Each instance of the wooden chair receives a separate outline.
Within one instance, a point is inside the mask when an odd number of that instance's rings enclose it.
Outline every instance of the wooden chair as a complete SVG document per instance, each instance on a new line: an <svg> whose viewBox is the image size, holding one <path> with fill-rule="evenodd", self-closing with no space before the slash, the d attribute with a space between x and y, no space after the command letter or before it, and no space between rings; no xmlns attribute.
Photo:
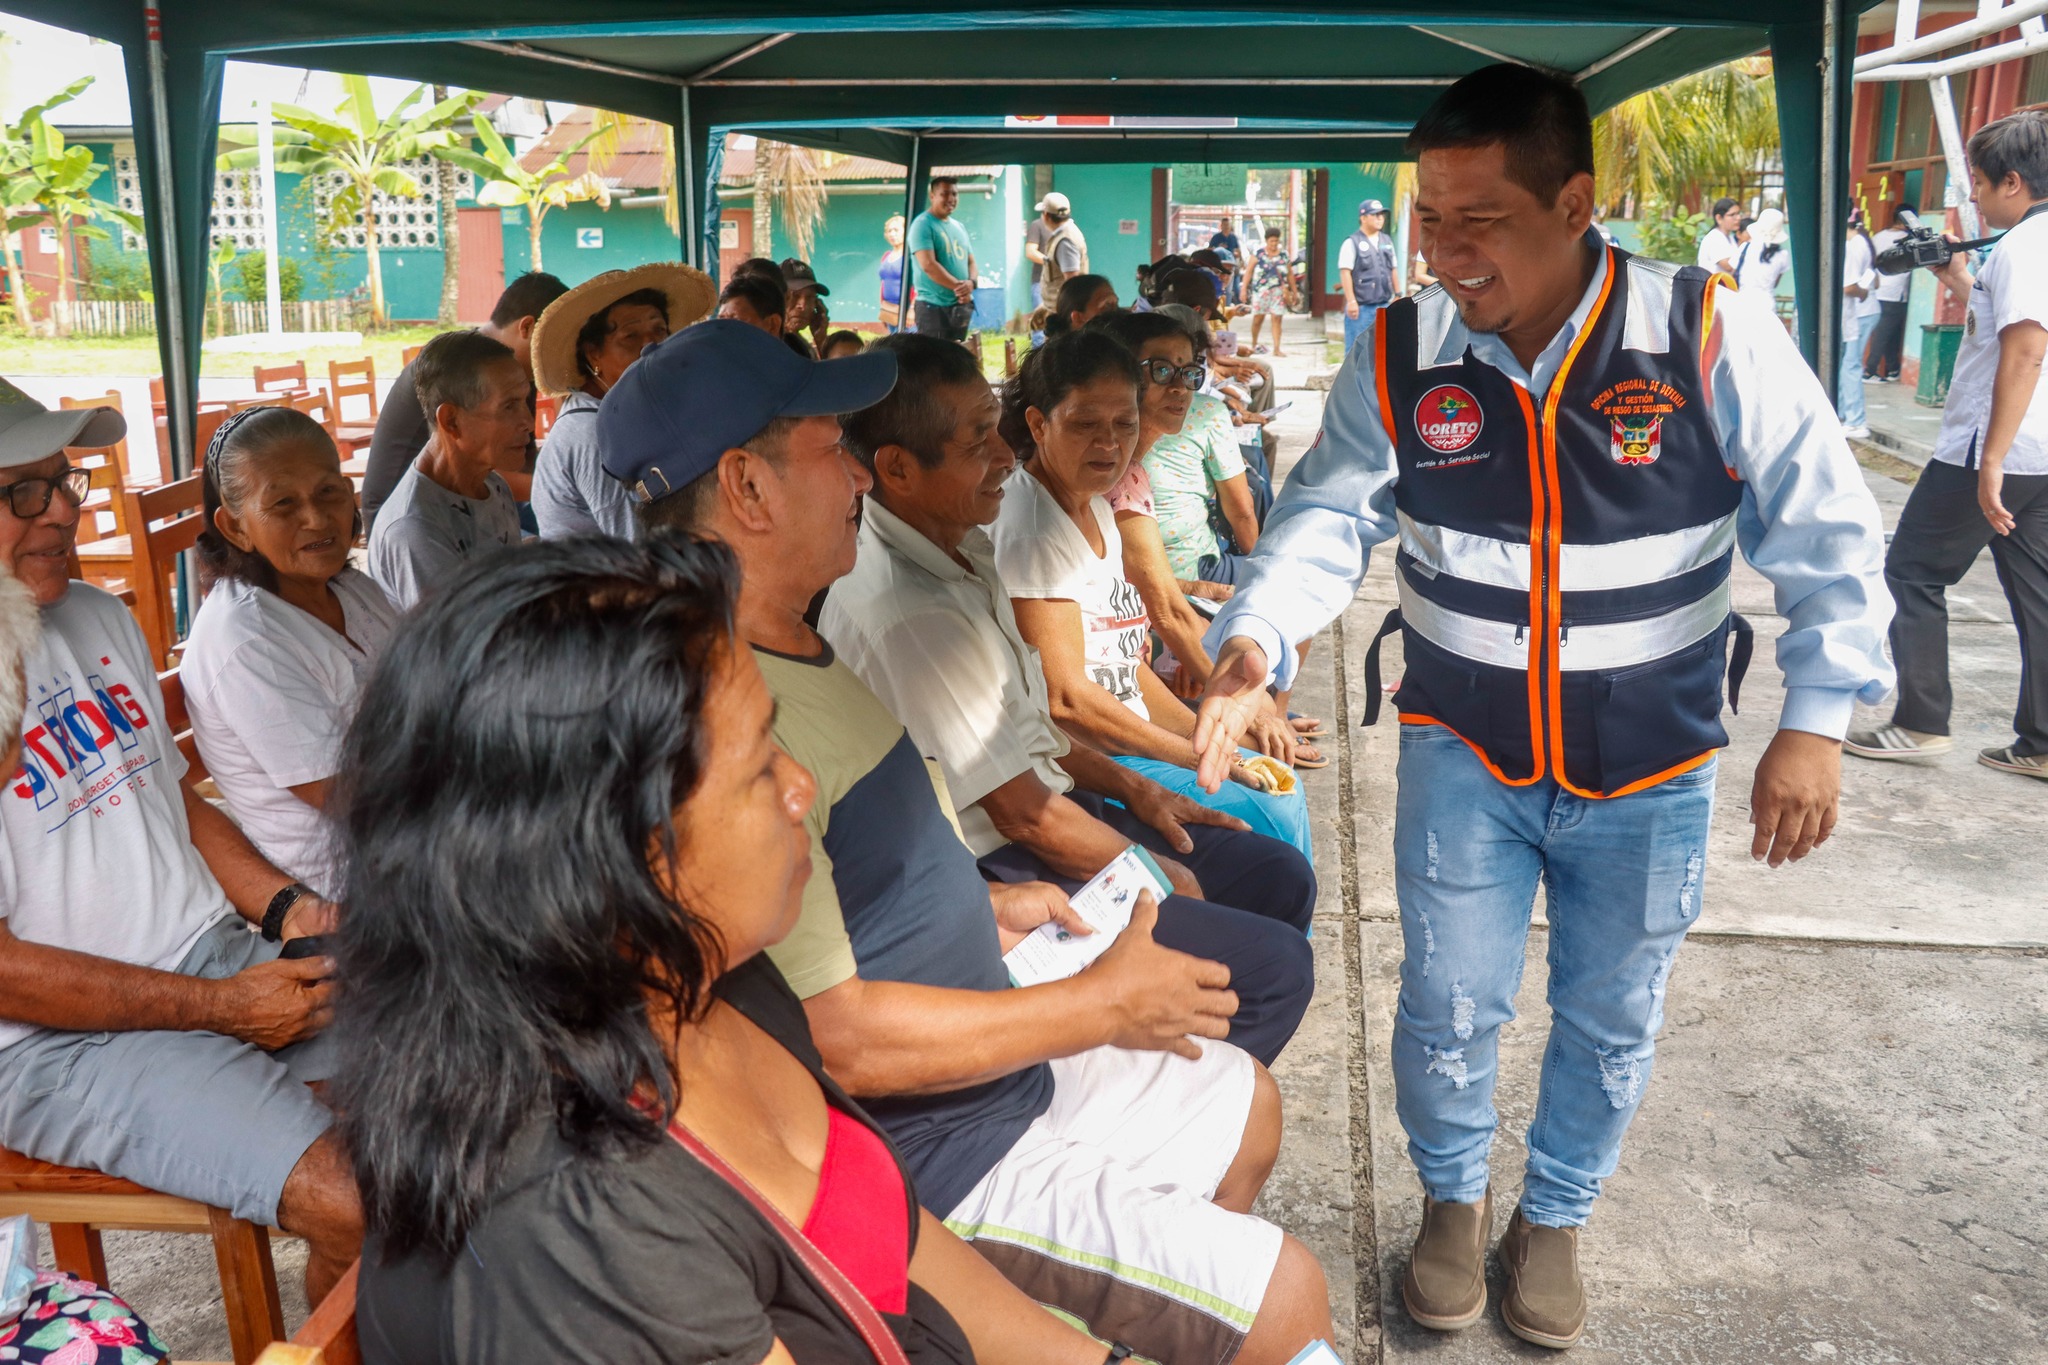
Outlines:
<svg viewBox="0 0 2048 1365"><path fill-rule="evenodd" d="M560 400L552 395L537 395L534 403L535 413L534 438L537 443L545 441L559 413Z"/></svg>
<svg viewBox="0 0 2048 1365"><path fill-rule="evenodd" d="M163 379L159 376L150 378L149 383L153 416L161 427L167 416L167 397ZM202 398L198 402L198 410L203 413L210 408L219 408L225 411L229 406L225 400L209 400Z"/></svg>
<svg viewBox="0 0 2048 1365"><path fill-rule="evenodd" d="M257 1365L360 1365L362 1359L356 1331L355 1314L360 1261L349 1269L333 1291L316 1307L303 1326L286 1342L272 1344L258 1357Z"/></svg>
<svg viewBox="0 0 2048 1365"><path fill-rule="evenodd" d="M84 580L108 588L124 583L131 555L122 491L132 485L126 438L109 447L68 447L66 453L74 465L91 471L91 488L81 510L77 539L77 554ZM118 390L110 390L102 397L60 398L60 408L67 411L110 406L117 412L123 410ZM101 515L111 515L111 531L101 525Z"/></svg>
<svg viewBox="0 0 2048 1365"><path fill-rule="evenodd" d="M107 1229L203 1233L212 1237L236 1365L252 1365L268 1344L285 1336L268 1231L231 1213L93 1171L52 1165L0 1148L0 1218L25 1214L50 1226L53 1259L60 1270L111 1288L100 1232ZM350 1362L357 1358L336 1356L331 1361Z"/></svg>
<svg viewBox="0 0 2048 1365"><path fill-rule="evenodd" d="M179 555L193 547L203 525L201 478L196 475L158 487L125 491L132 555L128 581L136 593L135 614L158 667L166 667L181 637L178 631L176 581Z"/></svg>
<svg viewBox="0 0 2048 1365"><path fill-rule="evenodd" d="M307 392L310 388L306 364L301 360L288 365L266 367L261 365L253 367L254 384L259 394L270 393L286 394Z"/></svg>
<svg viewBox="0 0 2048 1365"><path fill-rule="evenodd" d="M331 431L345 462L360 449L367 448L373 438L379 410L373 357L354 362L329 362L329 393L332 406L333 425ZM351 421L346 413L347 399L362 398L367 401L368 417L360 421Z"/></svg>
<svg viewBox="0 0 2048 1365"><path fill-rule="evenodd" d="M409 365L416 359L423 349L423 344L405 347L402 351L402 364Z"/></svg>
<svg viewBox="0 0 2048 1365"><path fill-rule="evenodd" d="M1017 340L1013 337L1006 337L1004 341L1004 372L1006 378L1014 377L1018 373L1019 363L1017 349Z"/></svg>

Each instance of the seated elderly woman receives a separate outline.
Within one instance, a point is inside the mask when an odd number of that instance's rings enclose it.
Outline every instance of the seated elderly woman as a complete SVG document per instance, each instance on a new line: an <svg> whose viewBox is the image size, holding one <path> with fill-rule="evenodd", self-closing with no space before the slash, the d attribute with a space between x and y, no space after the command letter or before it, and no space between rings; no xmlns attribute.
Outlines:
<svg viewBox="0 0 2048 1365"><path fill-rule="evenodd" d="M1243 819L1255 830L1287 841L1313 859L1305 801L1291 773L1249 761L1260 757L1246 750L1219 793L1203 793L1195 779L1194 714L1146 664L1148 617L1141 595L1124 573L1120 534L1106 496L1125 475L1141 436L1141 392L1158 387L1183 397L1201 382L1197 367L1156 360L1143 365L1114 337L1086 330L1053 340L1032 353L1004 390L1002 431L1024 463L1006 482L1002 511L991 529L997 567L1010 593L1021 635L1041 654L1053 714L1064 729L1160 784Z"/></svg>
<svg viewBox="0 0 2048 1365"><path fill-rule="evenodd" d="M196 549L209 590L194 622L181 667L185 695L197 746L234 819L266 859L331 901L338 897L339 880L325 808L340 749L363 685L398 620L398 608L374 580L348 563L360 515L333 442L316 420L291 408L257 407L235 414L217 430L205 455L203 478L205 522Z"/></svg>
<svg viewBox="0 0 2048 1365"><path fill-rule="evenodd" d="M772 740L773 703L751 652L734 635L738 569L723 545L657 533L639 544L592 536L527 547L470 572L401 626L348 740L345 772L349 910L338 932L337 1095L367 1212L356 1327L367 1365L454 1362L554 1365L564 1361L763 1362L886 1360L1100 1363L1105 1348L1036 1306L927 1212L887 1138L823 1070L800 1004L763 952L796 924L812 862L805 822L816 785Z"/></svg>
<svg viewBox="0 0 2048 1365"><path fill-rule="evenodd" d="M600 401L646 347L711 314L718 291L705 273L680 264L657 263L599 274L550 303L534 329L531 348L533 380L540 392L561 399L554 422L536 460L530 504L541 536L554 537L598 530L628 540L635 535L631 502L625 490L604 472L595 419Z"/></svg>
<svg viewBox="0 0 2048 1365"><path fill-rule="evenodd" d="M1111 313L1091 322L1089 330L1114 338L1136 356L1149 381L1156 375L1168 375L1168 383L1146 382L1141 389L1140 430L1135 455L1121 481L1106 495L1120 535L1124 574L1137 589L1165 653L1153 656L1152 665L1178 697L1195 696L1206 685L1212 665L1202 640L1209 620L1190 603L1190 596L1217 589L1217 585L1185 579L1164 536L1174 504L1152 473L1152 456L1169 442L1183 442L1204 395L1189 392L1188 382L1199 367L1195 339L1179 321L1163 312L1143 314ZM1307 768L1327 767L1327 759L1287 722L1283 697L1247 729L1246 743L1280 762Z"/></svg>

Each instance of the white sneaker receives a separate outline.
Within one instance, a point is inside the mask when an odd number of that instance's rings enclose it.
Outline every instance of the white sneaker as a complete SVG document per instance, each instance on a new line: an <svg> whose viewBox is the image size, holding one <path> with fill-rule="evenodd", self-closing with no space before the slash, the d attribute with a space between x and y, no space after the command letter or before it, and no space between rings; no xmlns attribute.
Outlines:
<svg viewBox="0 0 2048 1365"><path fill-rule="evenodd" d="M1846 752L1869 759L1890 760L1932 757L1949 752L1954 747L1951 737L1925 734L1907 729L1894 723L1887 723L1872 730L1852 732L1842 743Z"/></svg>
<svg viewBox="0 0 2048 1365"><path fill-rule="evenodd" d="M1867 425L1858 425L1844 428L1843 435L1849 439L1859 440L1868 439L1872 433Z"/></svg>
<svg viewBox="0 0 2048 1365"><path fill-rule="evenodd" d="M1987 766L2027 776L2048 780L2048 755L2035 755L2025 756L2016 754L2011 746L1981 750L1978 761Z"/></svg>

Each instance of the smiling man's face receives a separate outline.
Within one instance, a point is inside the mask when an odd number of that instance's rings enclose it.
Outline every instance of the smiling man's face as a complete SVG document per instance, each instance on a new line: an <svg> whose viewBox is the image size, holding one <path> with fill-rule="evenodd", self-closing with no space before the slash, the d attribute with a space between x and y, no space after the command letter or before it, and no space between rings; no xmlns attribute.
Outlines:
<svg viewBox="0 0 2048 1365"><path fill-rule="evenodd" d="M1571 177L1552 204L1510 178L1502 144L1423 151L1418 161L1416 206L1421 252L1457 306L1464 324L1473 332L1504 333L1545 321L1562 305L1566 314L1582 292L1585 257L1582 241L1592 214L1592 177L1582 174Z"/></svg>

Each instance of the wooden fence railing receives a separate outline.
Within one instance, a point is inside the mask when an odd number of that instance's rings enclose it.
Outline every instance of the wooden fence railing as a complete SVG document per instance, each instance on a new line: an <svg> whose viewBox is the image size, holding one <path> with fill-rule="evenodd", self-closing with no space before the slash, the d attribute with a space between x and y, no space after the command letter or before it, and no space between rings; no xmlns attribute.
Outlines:
<svg viewBox="0 0 2048 1365"><path fill-rule="evenodd" d="M156 330L156 315L152 300L97 300L63 301L51 300L46 303L61 335L85 337L107 337L149 334ZM353 299L287 301L281 305L284 328L289 331L359 331L367 321L367 305ZM255 302L233 301L206 309L207 332L212 335L218 322L224 321L227 334L261 332L265 329L264 305Z"/></svg>

